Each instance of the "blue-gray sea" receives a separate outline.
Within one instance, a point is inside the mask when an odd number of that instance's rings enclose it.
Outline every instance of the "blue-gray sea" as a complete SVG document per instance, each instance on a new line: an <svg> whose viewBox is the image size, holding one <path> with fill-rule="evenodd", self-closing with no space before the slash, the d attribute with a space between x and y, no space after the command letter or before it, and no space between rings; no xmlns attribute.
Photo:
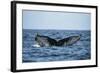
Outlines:
<svg viewBox="0 0 100 73"><path fill-rule="evenodd" d="M23 33L22 40L23 38L22 55L22 61L23 63L32 62L44 62L59 61L80 60L84 60L91 59L91 31L87 30L37 30L27 29L23 29ZM56 47L58 46L50 47L38 47L38 48L33 46L35 43L35 38L34 40L36 33L39 33L40 35L49 36L51 38L53 38L57 40L69 37L70 36L74 36L81 35L81 37L79 41L72 45L63 47Z"/></svg>

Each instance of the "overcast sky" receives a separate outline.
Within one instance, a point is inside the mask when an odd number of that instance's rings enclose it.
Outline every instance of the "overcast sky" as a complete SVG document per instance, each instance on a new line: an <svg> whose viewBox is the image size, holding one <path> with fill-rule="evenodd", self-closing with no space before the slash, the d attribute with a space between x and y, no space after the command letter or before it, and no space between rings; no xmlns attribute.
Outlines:
<svg viewBox="0 0 100 73"><path fill-rule="evenodd" d="M91 20L90 22L91 16L91 14L87 13L82 13L68 12L58 12L44 11L28 11L24 10L23 13L23 29L52 29L61 30L59 29L64 30L62 29L67 30L90 30L90 28L91 22L90 24Z"/></svg>

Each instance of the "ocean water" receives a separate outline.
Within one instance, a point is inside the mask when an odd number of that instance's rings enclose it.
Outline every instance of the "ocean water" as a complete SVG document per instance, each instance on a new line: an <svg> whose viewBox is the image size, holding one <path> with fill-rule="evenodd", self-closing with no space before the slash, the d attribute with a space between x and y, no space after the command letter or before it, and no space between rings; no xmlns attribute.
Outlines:
<svg viewBox="0 0 100 73"><path fill-rule="evenodd" d="M23 63L32 62L44 62L59 61L64 61L79 60L84 60L91 59L91 33L90 35L91 31L85 30L35 30L27 29L23 29L23 33L22 40L23 38L22 54L22 61ZM51 47L38 47L38 48L33 46L35 43L35 39L34 39L37 32L41 35L43 35L48 36L57 40L69 37L70 36L74 36L81 35L81 37L79 41L72 45L63 47L59 47L55 46Z"/></svg>

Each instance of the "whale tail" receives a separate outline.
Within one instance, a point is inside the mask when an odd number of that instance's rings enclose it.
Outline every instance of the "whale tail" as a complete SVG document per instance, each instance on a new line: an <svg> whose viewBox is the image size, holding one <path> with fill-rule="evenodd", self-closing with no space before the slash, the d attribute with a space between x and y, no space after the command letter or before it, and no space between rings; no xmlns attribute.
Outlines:
<svg viewBox="0 0 100 73"><path fill-rule="evenodd" d="M60 40L57 42L57 46L66 46L71 45L77 42L80 38L80 36L71 36Z"/></svg>
<svg viewBox="0 0 100 73"><path fill-rule="evenodd" d="M37 33L35 39L35 40L41 47L45 47L56 46L66 46L71 45L75 43L79 40L81 36L71 36L57 41L54 39L47 36L42 36Z"/></svg>

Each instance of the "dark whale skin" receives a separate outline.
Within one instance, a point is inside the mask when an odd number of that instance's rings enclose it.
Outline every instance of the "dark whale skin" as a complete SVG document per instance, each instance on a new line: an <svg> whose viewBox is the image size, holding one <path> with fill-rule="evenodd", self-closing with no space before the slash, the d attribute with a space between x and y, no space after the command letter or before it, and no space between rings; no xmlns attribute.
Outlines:
<svg viewBox="0 0 100 73"><path fill-rule="evenodd" d="M80 40L80 36L71 36L60 40L57 42L57 46L66 46L71 45L75 43L79 40Z"/></svg>
<svg viewBox="0 0 100 73"><path fill-rule="evenodd" d="M56 46L57 45L57 41L56 40L51 38L47 36L36 35L38 36L35 37L35 41L37 41L37 43L42 47L46 47L44 46L48 47L44 44L48 44L48 46ZM47 40L43 42L42 39L44 40ZM46 39L44 39L44 38L45 38ZM39 39L40 39L40 40L39 41Z"/></svg>
<svg viewBox="0 0 100 73"><path fill-rule="evenodd" d="M37 35L35 36L35 40L41 47L45 47L56 46L66 46L71 45L77 42L80 38L80 36L71 36L57 41L54 39L47 36Z"/></svg>

